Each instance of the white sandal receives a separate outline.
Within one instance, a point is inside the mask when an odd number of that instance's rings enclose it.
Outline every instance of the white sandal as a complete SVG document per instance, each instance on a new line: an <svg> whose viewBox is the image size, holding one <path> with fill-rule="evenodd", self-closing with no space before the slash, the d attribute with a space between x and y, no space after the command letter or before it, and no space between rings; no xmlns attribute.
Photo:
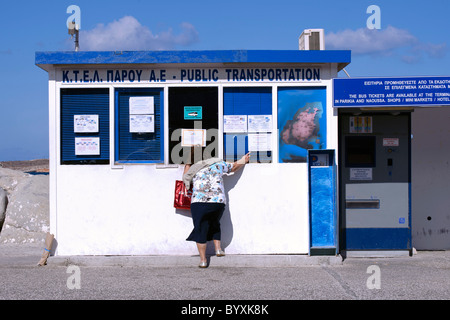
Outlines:
<svg viewBox="0 0 450 320"><path fill-rule="evenodd" d="M220 249L221 250L217 250L216 252L216 256L219 257L225 256L225 252L224 251Z"/></svg>

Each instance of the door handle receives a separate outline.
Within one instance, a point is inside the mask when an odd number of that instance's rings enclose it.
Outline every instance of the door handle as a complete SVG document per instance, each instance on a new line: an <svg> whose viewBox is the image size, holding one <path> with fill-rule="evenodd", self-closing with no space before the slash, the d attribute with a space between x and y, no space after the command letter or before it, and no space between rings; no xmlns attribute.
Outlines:
<svg viewBox="0 0 450 320"><path fill-rule="evenodd" d="M378 199L346 199L346 209L379 209L380 207L380 200Z"/></svg>

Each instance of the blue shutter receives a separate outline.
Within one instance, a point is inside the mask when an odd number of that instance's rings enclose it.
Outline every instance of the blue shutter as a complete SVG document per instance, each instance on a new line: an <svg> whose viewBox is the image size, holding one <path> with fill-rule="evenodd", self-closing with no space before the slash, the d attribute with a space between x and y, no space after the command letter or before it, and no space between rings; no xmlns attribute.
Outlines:
<svg viewBox="0 0 450 320"><path fill-rule="evenodd" d="M265 87L251 88L242 87L238 88L224 88L224 115L251 115L272 114L272 87Z"/></svg>
<svg viewBox="0 0 450 320"><path fill-rule="evenodd" d="M164 161L163 156L164 152L163 133L162 127L163 125L163 89L153 88L133 88L129 89L116 89L116 161L123 163L130 162L134 163L138 162L147 163L159 163ZM129 98L138 96L154 96L154 107L155 129L154 133L131 133L129 126Z"/></svg>
<svg viewBox="0 0 450 320"><path fill-rule="evenodd" d="M272 115L272 87L239 87L237 88L224 88L224 115ZM248 135L245 133L224 133L224 151L225 159L235 161L248 152ZM271 162L272 151L267 152L257 152L256 155L252 153L252 162ZM241 146L245 140L245 149Z"/></svg>
<svg viewBox="0 0 450 320"><path fill-rule="evenodd" d="M61 113L61 164L108 164L109 162L109 89L61 89L60 101ZM74 115L99 115L99 133L74 133ZM75 155L75 137L100 137L100 155Z"/></svg>

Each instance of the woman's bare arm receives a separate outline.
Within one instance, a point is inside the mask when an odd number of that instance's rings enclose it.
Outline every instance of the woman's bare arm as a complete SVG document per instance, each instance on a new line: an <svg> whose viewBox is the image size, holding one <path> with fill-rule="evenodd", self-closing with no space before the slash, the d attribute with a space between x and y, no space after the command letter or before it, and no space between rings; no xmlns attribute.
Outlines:
<svg viewBox="0 0 450 320"><path fill-rule="evenodd" d="M183 177L184 175L184 173L185 175L191 166L191 164L186 164L184 168Z"/></svg>
<svg viewBox="0 0 450 320"><path fill-rule="evenodd" d="M250 156L250 152L249 152L240 159L233 163L233 166L231 172L235 172L239 170L243 167L244 167L246 163L249 163Z"/></svg>

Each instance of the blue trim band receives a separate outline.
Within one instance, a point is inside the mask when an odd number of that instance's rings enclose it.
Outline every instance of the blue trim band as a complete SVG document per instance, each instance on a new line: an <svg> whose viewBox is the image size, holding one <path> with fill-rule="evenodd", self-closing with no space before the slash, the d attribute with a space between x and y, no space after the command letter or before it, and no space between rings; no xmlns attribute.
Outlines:
<svg viewBox="0 0 450 320"><path fill-rule="evenodd" d="M347 50L313 50L309 51L301 50L218 50L214 51L104 51L56 52L36 52L35 57L35 64L45 69L44 65L72 65L125 64L168 64L191 63L338 63L340 70L351 62L351 51Z"/></svg>
<svg viewBox="0 0 450 320"><path fill-rule="evenodd" d="M387 249L394 250L411 249L411 228L347 228L345 236L345 249L350 250L376 250Z"/></svg>

